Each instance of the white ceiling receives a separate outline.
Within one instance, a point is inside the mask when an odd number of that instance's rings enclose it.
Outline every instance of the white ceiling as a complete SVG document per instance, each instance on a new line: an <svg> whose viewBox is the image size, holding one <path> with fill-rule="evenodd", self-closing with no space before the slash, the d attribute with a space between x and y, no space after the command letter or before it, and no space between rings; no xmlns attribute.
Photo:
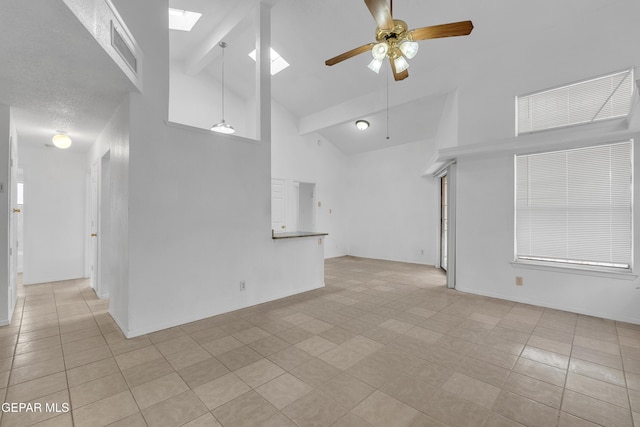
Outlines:
<svg viewBox="0 0 640 427"><path fill-rule="evenodd" d="M93 142L125 95L134 87L67 7L56 1L35 2L31 1L11 1L2 3L0 14L0 58L4 58L0 67L0 102L12 106L20 143L40 147L51 144L51 138L57 130L68 132L74 142L69 151L86 151Z"/></svg>
<svg viewBox="0 0 640 427"><path fill-rule="evenodd" d="M539 43L539 52L549 51L549 66L566 56L563 35L575 42L584 34L604 30L593 22L600 8L630 4L636 0L543 0L527 2L510 0L395 0L394 17L404 19L411 28L471 19L476 27L470 36L423 41L417 57L410 61L409 78L401 82L392 81L385 66L378 76L366 68L371 55L363 54L332 67L324 66L324 60L374 40L375 24L362 0L269 0L272 5L272 45L292 65L272 79L273 98L296 117L305 133L316 131L348 154L434 137L447 94L460 86L460 81L476 71L485 74L500 67L500 61L509 61L510 51L533 46L547 34L557 34L552 45ZM2 2L0 9L0 102L13 106L21 144L48 145L54 130L65 130L74 138L74 150L87 150L132 85L60 0ZM245 97L252 96L253 63L247 55L254 47L254 30L250 10L257 0L169 0L169 6L203 13L203 17L190 33L170 31L171 59L190 69L219 78L221 66L217 42L223 39L229 43L226 59L234 71L226 74L226 81L233 91ZM533 90L559 84L548 77L551 73L526 76ZM371 126L367 132L356 132L352 122L359 118L370 120ZM389 104L389 140L386 127L387 84ZM585 24L583 16L590 16L592 25ZM607 22L605 28L616 29L615 23Z"/></svg>
<svg viewBox="0 0 640 427"><path fill-rule="evenodd" d="M316 131L348 154L435 137L447 93L459 87L460 74L468 74L468 70L460 70L472 57L479 69L500 66L494 63L496 49L507 57L509 50L529 45L547 31L560 29L570 35L595 29L582 27L579 16L617 0L543 0L526 2L509 0L395 0L393 13L395 18L403 19L413 28L472 19L475 28L470 36L421 41L419 54L410 61L409 78L400 82L393 81L386 64L378 75L365 68L372 56L366 53L331 67L324 65L325 60L358 46L374 41L375 24L363 0L272 0L272 46L292 65L272 78L272 96L304 124L305 132ZM225 76L227 86L246 99L252 95L253 65L247 55L254 47L255 31L251 18L240 20L238 15L249 10L251 0L232 2L221 0L170 0L170 6L203 13L203 17L190 33L170 31L171 58L192 72L202 70L219 80L221 65L217 42L223 39L230 45L225 51L226 68L234 70ZM355 133L353 123L358 118L368 119L373 124L367 132ZM386 113L387 79L390 106L389 115L390 139L386 141ZM488 57L483 63L483 52Z"/></svg>

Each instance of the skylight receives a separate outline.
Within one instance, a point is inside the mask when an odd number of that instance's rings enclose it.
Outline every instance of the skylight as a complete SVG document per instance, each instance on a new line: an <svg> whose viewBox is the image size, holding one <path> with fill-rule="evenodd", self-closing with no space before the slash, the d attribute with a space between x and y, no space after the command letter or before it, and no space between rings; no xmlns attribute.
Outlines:
<svg viewBox="0 0 640 427"><path fill-rule="evenodd" d="M283 58L272 48L270 48L270 52L271 66L270 73L272 76L278 73L288 67L289 63ZM256 50L255 49L248 55L256 62Z"/></svg>
<svg viewBox="0 0 640 427"><path fill-rule="evenodd" d="M177 9L170 8L168 9L169 17L169 29L175 30L186 31L191 31L194 26L203 14L200 13Z"/></svg>

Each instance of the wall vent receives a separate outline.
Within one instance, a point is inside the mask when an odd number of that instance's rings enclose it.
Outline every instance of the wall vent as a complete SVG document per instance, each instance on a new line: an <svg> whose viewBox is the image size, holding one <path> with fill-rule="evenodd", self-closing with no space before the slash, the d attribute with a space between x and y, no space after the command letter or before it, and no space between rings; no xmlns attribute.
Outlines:
<svg viewBox="0 0 640 427"><path fill-rule="evenodd" d="M111 43L114 49L118 52L121 57L131 69L135 73L137 74L137 67L138 65L136 56L125 39L126 35L121 34L118 30L113 21L111 21Z"/></svg>

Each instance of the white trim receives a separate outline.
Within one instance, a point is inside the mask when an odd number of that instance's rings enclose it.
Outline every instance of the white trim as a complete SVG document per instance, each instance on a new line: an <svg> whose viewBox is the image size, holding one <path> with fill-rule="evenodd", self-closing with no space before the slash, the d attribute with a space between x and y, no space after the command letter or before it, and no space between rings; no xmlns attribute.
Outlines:
<svg viewBox="0 0 640 427"><path fill-rule="evenodd" d="M516 154L541 151L553 151L590 146L609 143L612 141L630 139L634 137L634 133L629 127L629 122L627 118L619 118L611 120L573 126L569 128L553 129L546 132L543 139L539 133L506 138L499 142L488 144L473 144L439 150L439 156L442 161L471 157L490 156L502 154ZM581 133L576 135L576 128L580 127ZM599 136L590 136L595 133Z"/></svg>
<svg viewBox="0 0 640 427"><path fill-rule="evenodd" d="M593 268L571 265L551 265L547 263L541 262L519 260L517 261L512 261L511 265L517 268L521 268L556 272L570 274L576 274L599 277L604 277L623 280L636 280L638 275L629 270L621 269L616 270L612 268L603 268L591 267Z"/></svg>
<svg viewBox="0 0 640 427"><path fill-rule="evenodd" d="M471 288L462 287L458 286L456 290L462 292L494 298L519 303L533 305L580 314L629 323L636 324L640 324L640 317L635 317L619 316L612 317L608 314L594 310L587 310L575 307L559 304L549 304L548 302L535 299L517 297L512 295L504 295L499 293L482 291Z"/></svg>
<svg viewBox="0 0 640 427"><path fill-rule="evenodd" d="M239 142L258 143L262 142L262 141L231 134L224 134L213 132L209 129L201 128L165 120L165 125L169 127L197 133L209 135L217 139L225 140L229 142Z"/></svg>
<svg viewBox="0 0 640 427"><path fill-rule="evenodd" d="M221 311L195 314L176 319L159 324L154 327L146 327L129 331L122 328L119 322L114 318L126 338L132 338L158 331L178 326L231 312L251 307L291 296L325 287L324 281L318 285L313 285L302 289L284 293L260 300L254 304L247 305L239 304L235 304Z"/></svg>

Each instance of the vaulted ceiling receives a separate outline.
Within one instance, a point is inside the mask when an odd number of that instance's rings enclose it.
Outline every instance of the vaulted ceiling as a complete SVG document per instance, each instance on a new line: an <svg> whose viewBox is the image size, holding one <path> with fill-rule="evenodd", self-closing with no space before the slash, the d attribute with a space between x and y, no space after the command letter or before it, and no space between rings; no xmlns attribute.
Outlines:
<svg viewBox="0 0 640 427"><path fill-rule="evenodd" d="M272 78L273 98L298 118L301 132L317 131L348 154L435 137L447 94L457 88L462 78L468 78L470 62L481 72L501 66L494 59L502 55L507 62L512 51L531 46L549 32L572 36L572 41L582 33L592 33L601 29L583 25L580 17L606 7L629 0L546 0L525 2L509 0L396 0L393 4L393 18L405 20L410 28L467 20L472 20L475 27L470 36L421 41L418 55L410 61L409 78L399 82L392 81L387 63L378 75L366 68L372 56L367 52L331 67L325 66L324 61L350 49L375 41L375 23L363 0L272 0L272 46L292 65ZM170 0L171 7L199 12L204 15L191 32L170 31L171 59L192 73L205 72L219 79L220 61L217 42L223 39L228 43L225 60L234 71L226 76L228 87L244 97L250 97L253 68L247 54L255 45L252 19L245 17L252 0L227 1L221 0ZM556 46L549 46L543 41L538 48L540 52L547 50L550 63L559 55L566 55L561 36ZM354 132L354 121L360 118L367 119L372 125L365 135ZM548 81L551 87L559 82Z"/></svg>
<svg viewBox="0 0 640 427"><path fill-rule="evenodd" d="M613 31L637 34L610 17L599 21L600 11L621 9L622 13L638 0L543 0L527 2L508 0L396 0L393 5L394 17L405 20L411 28L472 19L475 27L471 36L422 41L418 55L410 61L409 78L398 83L389 78L387 66L377 75L366 68L371 56L366 53L331 67L324 65L325 60L355 47L374 41L375 24L363 0L270 0L272 7L272 46L292 65L272 79L273 98L295 116L303 133L318 132L348 154L435 137L447 95L462 84L482 85L482 78L508 64L514 52L525 50L545 60L537 72L525 69L513 79L529 80L532 91L566 82L565 78L589 77L591 70L565 70L581 40L597 38L599 34ZM22 142L41 145L49 142L52 130L63 127L75 131L78 150L86 149L103 127L121 98L132 86L86 32L61 0L52 0L45 2L17 1L3 2L0 8L0 55L5 59L0 68L0 102L14 106ZM168 0L171 7L201 12L203 17L190 33L170 31L171 60L196 73L207 73L217 79L220 72L218 41L223 39L229 43L226 60L237 65L227 76L229 87L241 96L251 96L252 63L247 55L254 47L254 26L250 11L256 0ZM359 118L368 119L372 125L367 135L353 133L353 121ZM598 54L585 45L577 52L583 59L593 55L591 63L598 64ZM612 71L605 64L595 68ZM558 77L552 69L558 65Z"/></svg>

